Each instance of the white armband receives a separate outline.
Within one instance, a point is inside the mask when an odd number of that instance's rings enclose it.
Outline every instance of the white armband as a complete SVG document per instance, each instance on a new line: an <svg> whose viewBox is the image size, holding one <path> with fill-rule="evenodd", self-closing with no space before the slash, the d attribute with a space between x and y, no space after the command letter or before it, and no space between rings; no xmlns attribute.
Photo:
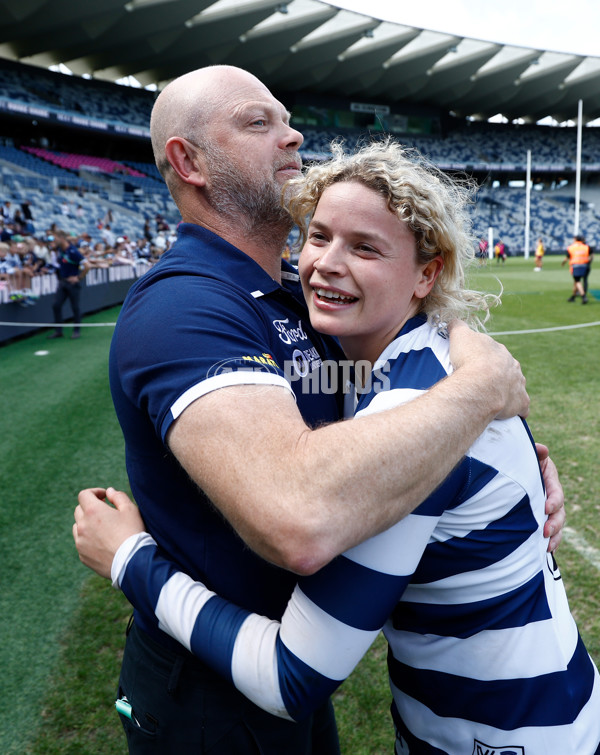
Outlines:
<svg viewBox="0 0 600 755"><path fill-rule="evenodd" d="M113 559L111 567L111 576L113 587L120 589L121 583L130 560L135 553L142 547L153 544L156 545L156 542L149 533L144 531L132 535L125 540L118 549Z"/></svg>

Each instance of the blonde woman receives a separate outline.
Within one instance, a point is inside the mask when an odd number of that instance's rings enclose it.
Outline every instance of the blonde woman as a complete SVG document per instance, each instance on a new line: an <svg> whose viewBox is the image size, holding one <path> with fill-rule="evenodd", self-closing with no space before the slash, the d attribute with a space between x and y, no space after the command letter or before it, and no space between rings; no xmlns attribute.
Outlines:
<svg viewBox="0 0 600 755"><path fill-rule="evenodd" d="M230 680L256 704L278 716L298 721L324 700L349 675L382 628L389 643L388 660L397 755L502 751L532 755L593 755L600 741L600 680L571 617L559 572L543 536L545 491L534 445L524 420L493 421L437 491L394 527L349 550L312 576L300 579L280 623L226 602L164 558L126 495L109 489L108 495L131 533L112 561L112 578L137 608L154 615L158 626ZM299 270L313 326L335 337L357 369L355 423L367 415L413 399L452 372L445 329L448 318L460 317L477 325L497 299L465 288L465 268L474 255L466 211L471 193L390 140L348 156L337 146L332 161L311 169L290 194L289 209L305 235ZM438 461L435 447L430 449L432 469ZM82 494L103 497L105 490Z"/></svg>

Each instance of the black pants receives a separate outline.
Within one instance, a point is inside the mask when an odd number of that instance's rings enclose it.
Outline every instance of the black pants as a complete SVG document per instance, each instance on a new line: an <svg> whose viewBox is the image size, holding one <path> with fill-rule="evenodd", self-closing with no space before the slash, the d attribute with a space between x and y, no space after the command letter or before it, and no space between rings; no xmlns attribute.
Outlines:
<svg viewBox="0 0 600 755"><path fill-rule="evenodd" d="M73 313L73 318L75 325L81 322L80 300L81 292L81 284L79 281L73 284L63 279L58 279L58 286L52 306L54 317L54 321L58 326L62 321L62 309L65 302L69 299ZM62 330L57 327L56 331ZM76 332L79 329L75 328Z"/></svg>
<svg viewBox="0 0 600 755"><path fill-rule="evenodd" d="M130 753L143 755L339 755L339 744L332 706L330 702L304 722L292 723L267 713L249 701L229 683L188 653L178 655L164 648L133 624L127 638L120 679L119 697L126 696L132 707L132 721L121 714Z"/></svg>

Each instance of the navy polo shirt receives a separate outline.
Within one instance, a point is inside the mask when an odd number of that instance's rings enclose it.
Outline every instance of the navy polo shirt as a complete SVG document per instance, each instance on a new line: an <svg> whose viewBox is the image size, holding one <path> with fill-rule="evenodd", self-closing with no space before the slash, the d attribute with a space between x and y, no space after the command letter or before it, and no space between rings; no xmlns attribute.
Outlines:
<svg viewBox="0 0 600 755"><path fill-rule="evenodd" d="M57 272L59 279L65 279L74 276L78 276L81 263L85 259L76 246L71 244L64 250L57 251L58 270Z"/></svg>
<svg viewBox="0 0 600 755"><path fill-rule="evenodd" d="M340 418L339 395L330 390L320 390L319 380L307 385L294 377L313 373L322 363L341 358L337 345L311 328L295 269L282 261L282 286L272 279L255 261L218 236L197 225L180 224L176 243L163 255L158 263L132 286L122 308L111 345L110 380L113 399L125 439L127 467L132 491L150 533L181 569L223 596L246 608L274 618L280 618L297 577L262 560L247 548L212 504L190 480L166 446L165 440L169 427L192 402L211 391L230 385L251 384L279 385L293 392L305 421L312 426ZM157 636L156 618L135 616L144 629Z"/></svg>

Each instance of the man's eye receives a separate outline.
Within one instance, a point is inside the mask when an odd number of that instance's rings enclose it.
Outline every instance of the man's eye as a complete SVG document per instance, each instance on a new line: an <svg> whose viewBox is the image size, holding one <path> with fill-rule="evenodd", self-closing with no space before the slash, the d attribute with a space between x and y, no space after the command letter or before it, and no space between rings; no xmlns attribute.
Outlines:
<svg viewBox="0 0 600 755"><path fill-rule="evenodd" d="M267 122L266 119L262 118L254 120L253 123L253 125L257 125L261 126L266 125Z"/></svg>

